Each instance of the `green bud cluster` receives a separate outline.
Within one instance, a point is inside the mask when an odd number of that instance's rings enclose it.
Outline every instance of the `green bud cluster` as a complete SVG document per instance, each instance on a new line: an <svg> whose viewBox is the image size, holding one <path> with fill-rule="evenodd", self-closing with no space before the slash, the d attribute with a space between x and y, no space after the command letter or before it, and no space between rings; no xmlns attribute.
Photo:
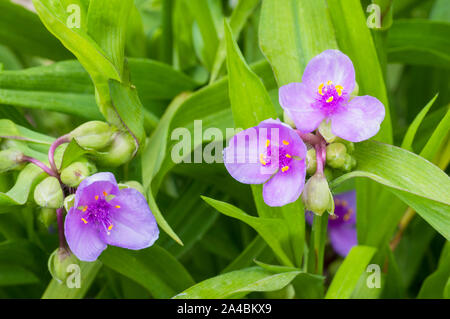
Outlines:
<svg viewBox="0 0 450 319"><path fill-rule="evenodd" d="M34 191L34 199L37 205L46 208L51 208L56 209L62 207L64 198L62 189L60 184L57 178L53 177L47 177L39 183L36 187Z"/></svg>
<svg viewBox="0 0 450 319"><path fill-rule="evenodd" d="M70 133L69 136L74 139L81 148L92 151L93 159L99 164L103 166L117 167L131 160L135 153L136 149L136 145L132 136L127 132L120 131L116 127L101 121L91 121L81 125ZM74 165L64 173L64 183L70 186L77 186L85 176L88 168L78 163ZM81 175L81 178L77 178L75 174ZM92 171L87 174L92 174Z"/></svg>
<svg viewBox="0 0 450 319"><path fill-rule="evenodd" d="M335 169L339 169L347 172L353 169L356 165L356 160L351 155L354 149L353 143L346 141L340 139L339 142L332 143L327 146L326 151L326 162L328 166Z"/></svg>
<svg viewBox="0 0 450 319"><path fill-rule="evenodd" d="M312 175L316 172L317 166L317 161L316 152L314 148L312 148L307 151L306 160L306 168L307 174Z"/></svg>

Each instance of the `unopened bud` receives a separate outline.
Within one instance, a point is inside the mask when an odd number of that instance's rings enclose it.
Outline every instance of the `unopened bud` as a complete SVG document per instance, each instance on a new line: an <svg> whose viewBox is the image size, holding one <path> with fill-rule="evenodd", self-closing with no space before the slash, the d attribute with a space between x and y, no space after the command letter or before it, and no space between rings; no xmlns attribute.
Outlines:
<svg viewBox="0 0 450 319"><path fill-rule="evenodd" d="M302 195L302 199L304 203L307 210L311 211L320 216L324 213L325 210L332 211L333 207L333 198L331 193L329 189L328 183L326 179L323 175L318 175L316 174L309 179L306 184L303 191Z"/></svg>
<svg viewBox="0 0 450 319"><path fill-rule="evenodd" d="M64 282L67 278L71 270L69 266L74 265L79 265L79 261L76 256L71 253L69 249L63 248L58 248L53 252L49 258L48 263L49 272L51 273L52 277L60 283Z"/></svg>
<svg viewBox="0 0 450 319"><path fill-rule="evenodd" d="M328 121L328 123L325 119L319 126L318 130L327 143L331 143L335 141L337 137L337 136L332 133L331 126L331 121Z"/></svg>
<svg viewBox="0 0 450 319"><path fill-rule="evenodd" d="M353 153L355 148L354 143L343 139L338 137L335 141L335 142L344 144L346 147L348 153L351 154Z"/></svg>
<svg viewBox="0 0 450 319"><path fill-rule="evenodd" d="M333 144L329 144L326 148L326 161L329 166L333 168L339 169L343 168L348 158L347 150L344 144L340 143L331 143Z"/></svg>
<svg viewBox="0 0 450 319"><path fill-rule="evenodd" d="M134 154L136 149L136 145L134 140L132 136L125 132L120 132L115 135L112 143L105 152L99 152L97 158L99 163L104 166L116 167L126 163L131 160Z"/></svg>
<svg viewBox="0 0 450 319"><path fill-rule="evenodd" d="M84 179L92 174L96 170L94 165L87 162L82 162L78 161L71 164L65 168L61 172L61 176L60 176L62 183L71 187L77 187Z"/></svg>
<svg viewBox="0 0 450 319"><path fill-rule="evenodd" d="M347 172L351 171L355 166L356 168L356 160L351 155L347 154L345 162L342 168L343 170Z"/></svg>
<svg viewBox="0 0 450 319"><path fill-rule="evenodd" d="M312 175L314 174L317 168L317 161L316 152L314 148L312 148L307 151L306 160L306 168L307 174Z"/></svg>
<svg viewBox="0 0 450 319"><path fill-rule="evenodd" d="M47 177L35 187L34 196L35 201L39 206L49 208L55 208L53 209L60 208L63 204L63 200L64 196L59 182L57 178L53 177Z"/></svg>
<svg viewBox="0 0 450 319"><path fill-rule="evenodd" d="M38 218L42 224L48 227L53 223L56 221L56 210L52 208L41 208L39 212Z"/></svg>
<svg viewBox="0 0 450 319"><path fill-rule="evenodd" d="M16 168L21 165L23 154L23 153L17 150L13 149L8 149L0 151L0 173L15 169Z"/></svg>
<svg viewBox="0 0 450 319"><path fill-rule="evenodd" d="M107 123L100 121L91 121L83 124L71 132L70 136L75 139L78 144L83 148L90 149L100 150L106 147L111 143L113 134L116 129Z"/></svg>

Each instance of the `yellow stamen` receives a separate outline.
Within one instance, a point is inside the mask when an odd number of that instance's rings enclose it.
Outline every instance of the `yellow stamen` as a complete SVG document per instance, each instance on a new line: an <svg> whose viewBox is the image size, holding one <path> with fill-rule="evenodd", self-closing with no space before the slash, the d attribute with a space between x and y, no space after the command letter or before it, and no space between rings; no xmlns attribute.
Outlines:
<svg viewBox="0 0 450 319"><path fill-rule="evenodd" d="M260 154L260 161L262 165L266 165L267 163L264 158L264 154Z"/></svg>
<svg viewBox="0 0 450 319"><path fill-rule="evenodd" d="M95 197L95 200L98 200L99 198L99 196L97 194Z"/></svg>
<svg viewBox="0 0 450 319"><path fill-rule="evenodd" d="M88 223L86 219L82 218L81 219L86 225Z"/></svg>
<svg viewBox="0 0 450 319"><path fill-rule="evenodd" d="M120 205L116 205L115 208L121 208L121 206Z"/></svg>
<svg viewBox="0 0 450 319"><path fill-rule="evenodd" d="M113 228L113 224L110 224L108 228L108 230L111 230Z"/></svg>
<svg viewBox="0 0 450 319"><path fill-rule="evenodd" d="M332 83L332 81L330 79L328 82L327 80L327 85L331 85Z"/></svg>
<svg viewBox="0 0 450 319"><path fill-rule="evenodd" d="M350 214L346 213L348 214L345 214L343 218L345 220L343 221L348 221L350 218Z"/></svg>
<svg viewBox="0 0 450 319"><path fill-rule="evenodd" d="M342 203L341 204L343 207L347 207L348 206L348 202L346 200L342 200Z"/></svg>
<svg viewBox="0 0 450 319"><path fill-rule="evenodd" d="M266 140L266 146L267 148L270 144L270 140Z"/></svg>
<svg viewBox="0 0 450 319"><path fill-rule="evenodd" d="M336 85L335 88L338 93L339 96L341 96L343 91L343 87L340 85Z"/></svg>
<svg viewBox="0 0 450 319"><path fill-rule="evenodd" d="M318 91L320 95L323 95L324 94L323 91L324 84L322 83L321 83L318 88Z"/></svg>
<svg viewBox="0 0 450 319"><path fill-rule="evenodd" d="M287 172L285 171L289 170L289 166L286 166L282 167L281 171L282 169L282 172Z"/></svg>
<svg viewBox="0 0 450 319"><path fill-rule="evenodd" d="M339 219L338 218L338 216L334 214L329 217L333 220Z"/></svg>
<svg viewBox="0 0 450 319"><path fill-rule="evenodd" d="M103 194L105 197L109 194L107 192L103 191Z"/></svg>
<svg viewBox="0 0 450 319"><path fill-rule="evenodd" d="M88 206L85 206L82 210L84 213L88 208Z"/></svg>
<svg viewBox="0 0 450 319"><path fill-rule="evenodd" d="M333 100L333 96L331 96L325 101L328 103L332 102Z"/></svg>
<svg viewBox="0 0 450 319"><path fill-rule="evenodd" d="M288 158L289 158L293 157L289 154L284 155Z"/></svg>
<svg viewBox="0 0 450 319"><path fill-rule="evenodd" d="M289 142L285 140L284 140L281 142L285 145L289 145Z"/></svg>

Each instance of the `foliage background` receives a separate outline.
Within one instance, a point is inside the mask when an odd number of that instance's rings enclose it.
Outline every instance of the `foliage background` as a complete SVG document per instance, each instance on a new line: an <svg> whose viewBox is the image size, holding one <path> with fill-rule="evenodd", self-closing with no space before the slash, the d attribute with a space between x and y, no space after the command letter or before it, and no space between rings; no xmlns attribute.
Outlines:
<svg viewBox="0 0 450 319"><path fill-rule="evenodd" d="M130 163L113 170L118 180L139 180L146 188L149 204L164 231L154 247L137 252L111 247L103 253L98 262L82 264L82 289L69 289L52 279L47 269L47 258L58 245L54 228L46 229L39 220L39 211L29 195L43 174L30 168L0 176L0 298L169 298L173 296L215 298L238 297L323 298L446 298L450 296L449 200L450 192L448 177L444 172L450 159L449 134L450 2L446 0L373 0L382 7L382 29L369 29L366 24L368 0L250 0L238 1L204 0L160 0L108 1L88 0L33 1L38 14L5 0L0 1L0 118L14 122L13 129L2 121L1 132L16 130L37 142L16 145L43 159L50 142L88 120L105 119L113 124L123 121L138 138L140 153ZM356 188L358 193L358 246L343 261L328 247L315 247L310 239L311 229L304 224L303 207L300 201L281 209L270 209L261 204L260 190L237 183L227 173L222 164L174 164L169 157L174 143L169 136L174 128L185 127L193 131L193 120L203 120L203 128L249 127L268 117L283 116L278 101L278 86L299 80L306 63L315 55L328 48L338 48L349 56L355 64L360 93L377 96L390 112L375 140L402 147L405 151L372 141L357 146L358 167L356 172L338 177L331 182L334 192ZM82 8L82 29L72 30L63 25L67 14L63 7L77 2ZM370 262L382 265L382 289L367 289L365 268ZM316 273L308 267L309 246L324 250L324 273ZM192 140L192 150L208 140Z"/></svg>

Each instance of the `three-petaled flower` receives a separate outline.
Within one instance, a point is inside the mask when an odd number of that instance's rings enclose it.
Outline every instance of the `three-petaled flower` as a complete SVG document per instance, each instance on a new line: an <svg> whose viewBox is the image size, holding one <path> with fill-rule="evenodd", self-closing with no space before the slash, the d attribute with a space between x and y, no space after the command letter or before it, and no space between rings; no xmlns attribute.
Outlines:
<svg viewBox="0 0 450 319"><path fill-rule="evenodd" d="M356 195L355 191L351 191L343 193L334 196L335 206L334 215L329 216L328 225L328 231L331 245L336 253L343 257L345 257L353 246L357 245L356 218ZM306 212L306 219L311 226L313 222L313 212Z"/></svg>
<svg viewBox="0 0 450 319"><path fill-rule="evenodd" d="M292 128L278 120L269 119L262 122L257 126L247 129L237 134L230 140L229 145L224 151L224 163L231 176L240 182L248 184L263 184L263 197L266 204L270 206L282 206L297 200L303 190L306 172L305 158L306 154L306 147L302 140Z"/></svg>
<svg viewBox="0 0 450 319"><path fill-rule="evenodd" d="M74 206L69 210L65 222L65 237L72 252L82 261L94 261L108 245L112 245L135 250L141 249L151 246L159 236L159 229L144 196L138 190L131 188L119 189L118 185L113 174L105 172L92 175L81 182L75 194Z"/></svg>
<svg viewBox="0 0 450 319"><path fill-rule="evenodd" d="M299 130L303 133L313 132L324 120L331 123L331 131L335 135L351 142L359 142L370 138L378 132L385 115L384 105L377 98L370 96L362 96L352 97L351 94L355 87L355 71L351 60L344 54L337 50L326 50L312 59L306 67L302 77L302 83L292 83L282 86L279 91L279 98L280 104Z"/></svg>

